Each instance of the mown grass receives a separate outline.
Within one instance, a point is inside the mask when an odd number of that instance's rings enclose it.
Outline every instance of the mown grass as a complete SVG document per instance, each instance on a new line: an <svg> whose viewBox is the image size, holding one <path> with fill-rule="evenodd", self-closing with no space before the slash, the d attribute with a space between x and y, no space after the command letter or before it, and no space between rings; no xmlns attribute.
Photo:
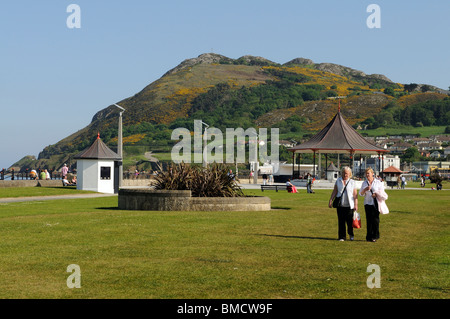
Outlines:
<svg viewBox="0 0 450 319"><path fill-rule="evenodd" d="M89 199L61 200L0 204L0 288L0 298L274 298L431 298L448 299L449 285L449 207L450 193L424 190L388 190L390 214L381 216L381 239L375 243L365 242L365 216L361 208L363 229L355 230L355 241L337 242L337 219L335 210L326 207L331 190L316 190L316 194L307 194L303 189L297 195L284 192L247 190L248 194L270 196L273 210L264 212L167 212L125 211L117 209L117 197ZM69 264L78 264L81 269L81 289L69 289L65 283L69 274L66 270ZM381 272L381 288L369 289L366 284L369 264L379 264Z"/></svg>
<svg viewBox="0 0 450 319"><path fill-rule="evenodd" d="M28 197L35 196L46 196L61 195L80 194L95 193L90 191L77 190L75 186L68 186L64 187L59 187L0 187L0 198Z"/></svg>
<svg viewBox="0 0 450 319"><path fill-rule="evenodd" d="M382 127L375 129L368 129L359 132L365 133L369 136L384 136L393 135L410 134L414 135L419 133L421 137L427 137L433 135L445 134L445 130L446 126L429 126L417 127L411 126L400 125L393 127Z"/></svg>

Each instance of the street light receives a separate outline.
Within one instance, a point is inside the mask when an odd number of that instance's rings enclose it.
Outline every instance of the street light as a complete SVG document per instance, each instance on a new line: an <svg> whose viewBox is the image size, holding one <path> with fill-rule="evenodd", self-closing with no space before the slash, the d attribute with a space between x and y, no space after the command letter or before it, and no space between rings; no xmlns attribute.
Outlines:
<svg viewBox="0 0 450 319"><path fill-rule="evenodd" d="M207 128L210 126L202 121L200 121L201 123L202 124L206 126L204 132L203 138L204 142L203 155L203 167L206 167L207 165Z"/></svg>
<svg viewBox="0 0 450 319"><path fill-rule="evenodd" d="M262 146L266 144L265 143L262 139L259 143L258 141L259 137L258 133L254 132L255 134L256 139L255 142L256 144L254 148L254 157L255 161L253 165L254 171L253 180L254 178L254 184L257 184L258 174L259 167L258 152L258 146ZM249 150L250 152L250 149Z"/></svg>
<svg viewBox="0 0 450 319"><path fill-rule="evenodd" d="M121 161L119 164L119 188L122 187L123 181L123 155L122 128L122 114L125 110L125 109L117 104L113 104L121 110L119 114L118 134L118 154L121 159Z"/></svg>

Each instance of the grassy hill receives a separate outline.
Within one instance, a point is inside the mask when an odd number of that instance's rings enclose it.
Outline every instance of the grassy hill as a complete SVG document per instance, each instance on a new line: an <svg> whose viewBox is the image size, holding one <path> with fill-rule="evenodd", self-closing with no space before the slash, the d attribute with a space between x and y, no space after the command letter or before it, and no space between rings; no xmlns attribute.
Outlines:
<svg viewBox="0 0 450 319"><path fill-rule="evenodd" d="M123 114L125 155L140 155L137 146L146 146L146 150L167 150L171 145L170 134L173 129L179 127L193 128L193 119L200 119L223 130L228 127L280 127L284 133L290 132L300 139L303 135L320 130L336 113L339 97L342 113L350 124L363 123L370 125L377 121L390 124L404 114L406 109L413 108L408 114L418 111L412 107L419 105L421 110L425 108L434 115L442 118L437 125L446 126L450 118L449 107L446 92L430 86L408 86L393 82L381 74L370 75L344 66L327 63L315 64L310 60L298 58L282 65L260 57L248 56L232 59L216 54L203 54L193 59L187 59L133 96L117 102L127 110ZM73 155L91 145L99 131L104 142L114 149L117 145L117 135L118 109L112 104L96 113L90 124L53 145L46 147L35 161L26 160L17 162L14 166L57 169ZM439 112L431 108L440 101ZM421 92L434 89L434 92Z"/></svg>

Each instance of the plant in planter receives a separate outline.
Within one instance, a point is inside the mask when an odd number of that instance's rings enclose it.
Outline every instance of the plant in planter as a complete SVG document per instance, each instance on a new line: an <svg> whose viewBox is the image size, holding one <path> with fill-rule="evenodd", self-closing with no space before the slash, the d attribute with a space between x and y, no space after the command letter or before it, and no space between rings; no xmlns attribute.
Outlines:
<svg viewBox="0 0 450 319"><path fill-rule="evenodd" d="M165 172L159 166L159 173L155 179L155 190L191 190L193 197L237 197L244 196L242 190L236 181L236 178L229 176L228 171L225 165L214 163L206 168L195 166L191 166L184 163L176 164L172 163Z"/></svg>

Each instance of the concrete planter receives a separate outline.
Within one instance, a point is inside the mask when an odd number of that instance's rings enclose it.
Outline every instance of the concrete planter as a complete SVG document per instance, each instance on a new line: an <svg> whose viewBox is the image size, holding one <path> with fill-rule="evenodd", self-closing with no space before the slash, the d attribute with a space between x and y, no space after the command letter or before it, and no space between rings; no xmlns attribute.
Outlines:
<svg viewBox="0 0 450 319"><path fill-rule="evenodd" d="M271 203L270 198L266 197L191 197L191 191L155 190L131 189L119 189L118 204L119 209L132 210L172 211L266 211L271 209Z"/></svg>

